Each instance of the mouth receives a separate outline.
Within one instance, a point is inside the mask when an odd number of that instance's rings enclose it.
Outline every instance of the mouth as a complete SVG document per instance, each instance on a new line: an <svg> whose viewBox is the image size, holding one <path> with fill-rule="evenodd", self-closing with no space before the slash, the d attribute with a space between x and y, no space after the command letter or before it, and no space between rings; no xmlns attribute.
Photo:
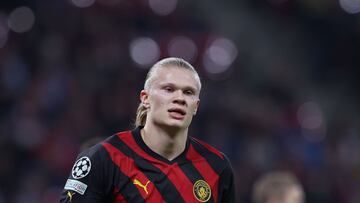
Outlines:
<svg viewBox="0 0 360 203"><path fill-rule="evenodd" d="M170 113L172 113L177 114L183 116L187 115L186 114L186 111L182 109L178 108L172 108L167 111Z"/></svg>

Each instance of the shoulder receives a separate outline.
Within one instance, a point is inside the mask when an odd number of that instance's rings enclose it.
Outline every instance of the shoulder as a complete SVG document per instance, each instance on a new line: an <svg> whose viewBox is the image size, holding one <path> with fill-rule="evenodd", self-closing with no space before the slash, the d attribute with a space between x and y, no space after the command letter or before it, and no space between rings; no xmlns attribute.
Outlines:
<svg viewBox="0 0 360 203"><path fill-rule="evenodd" d="M81 151L77 157L75 165L79 162L85 160L89 162L89 164L95 165L97 169L100 169L106 167L111 166L113 161L112 160L114 152L121 151L121 145L117 144L122 141L121 140L123 136L129 136L131 135L131 131L122 131L124 132L119 132L112 135L106 138L102 139L98 139L98 142L89 147L85 148Z"/></svg>
<svg viewBox="0 0 360 203"><path fill-rule="evenodd" d="M222 152L216 148L207 143L203 141L193 137L189 137L190 139L190 143L193 149L198 155L199 156L203 158L218 172L220 172L227 168L231 168L231 165L226 155Z"/></svg>
<svg viewBox="0 0 360 203"><path fill-rule="evenodd" d="M128 130L130 131L124 131L118 132L112 135L106 139L102 143L102 144L107 143L111 143L121 140L126 139L132 136L132 131Z"/></svg>
<svg viewBox="0 0 360 203"><path fill-rule="evenodd" d="M132 131L123 131L114 134L106 139L102 142L99 144L107 151L111 151L118 150L122 151L125 145L126 141L131 140L133 136L132 135Z"/></svg>
<svg viewBox="0 0 360 203"><path fill-rule="evenodd" d="M79 159L83 157L86 157L92 160L97 158L99 155L103 153L103 148L101 144L101 142L99 142L91 146L87 147L83 147L81 152L78 155L77 159Z"/></svg>
<svg viewBox="0 0 360 203"><path fill-rule="evenodd" d="M217 156L222 159L224 159L224 154L219 150L207 143L203 141L193 137L190 137L190 141L193 146L196 147L203 152L207 154L212 154Z"/></svg>
<svg viewBox="0 0 360 203"><path fill-rule="evenodd" d="M123 131L114 134L106 138L100 139L98 139L98 142L94 143L90 146L83 148L79 155L78 154L77 160L81 158L82 157L86 157L90 159L92 161L99 161L104 159L102 158L108 154L107 145L116 146L117 141L118 142L125 137L129 137L131 135L131 131Z"/></svg>

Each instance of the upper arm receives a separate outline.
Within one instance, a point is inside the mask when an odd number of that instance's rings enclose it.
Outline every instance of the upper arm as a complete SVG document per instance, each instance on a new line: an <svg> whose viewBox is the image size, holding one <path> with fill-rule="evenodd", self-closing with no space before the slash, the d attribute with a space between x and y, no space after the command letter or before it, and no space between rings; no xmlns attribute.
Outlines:
<svg viewBox="0 0 360 203"><path fill-rule="evenodd" d="M225 155L226 163L227 161L226 166L220 175L219 182L219 202L222 203L234 203L236 202L235 193L235 186L233 170L230 163Z"/></svg>
<svg viewBox="0 0 360 203"><path fill-rule="evenodd" d="M80 203L84 202L89 203L103 202L110 190L111 185L112 185L109 181L110 178L106 176L106 163L103 162L104 156L105 154L103 153L100 144L83 152L78 156L68 178L62 193L60 201L62 203L69 202L76 203Z"/></svg>

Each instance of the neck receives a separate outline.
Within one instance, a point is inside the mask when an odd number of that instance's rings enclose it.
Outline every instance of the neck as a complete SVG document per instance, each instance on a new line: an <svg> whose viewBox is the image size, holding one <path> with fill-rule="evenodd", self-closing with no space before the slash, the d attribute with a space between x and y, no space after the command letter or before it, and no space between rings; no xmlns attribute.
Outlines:
<svg viewBox="0 0 360 203"><path fill-rule="evenodd" d="M188 129L180 129L164 128L159 126L151 125L146 124L141 131L141 135L144 142L149 148L158 154L167 159L171 161L181 154L185 150L187 137Z"/></svg>

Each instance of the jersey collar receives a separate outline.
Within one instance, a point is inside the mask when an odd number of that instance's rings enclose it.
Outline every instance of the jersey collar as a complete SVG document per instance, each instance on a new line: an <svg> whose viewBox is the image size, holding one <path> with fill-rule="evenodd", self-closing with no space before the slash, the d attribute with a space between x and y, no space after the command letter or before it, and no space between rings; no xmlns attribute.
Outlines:
<svg viewBox="0 0 360 203"><path fill-rule="evenodd" d="M132 132L133 137L136 142L147 154L156 159L167 164L171 165L177 163L179 164L183 162L186 162L186 155L189 148L190 143L189 138L187 138L186 143L185 149L184 150L181 154L171 161L158 154L152 150L146 145L141 136L140 131L143 127L144 126L140 126L140 127L135 128Z"/></svg>

